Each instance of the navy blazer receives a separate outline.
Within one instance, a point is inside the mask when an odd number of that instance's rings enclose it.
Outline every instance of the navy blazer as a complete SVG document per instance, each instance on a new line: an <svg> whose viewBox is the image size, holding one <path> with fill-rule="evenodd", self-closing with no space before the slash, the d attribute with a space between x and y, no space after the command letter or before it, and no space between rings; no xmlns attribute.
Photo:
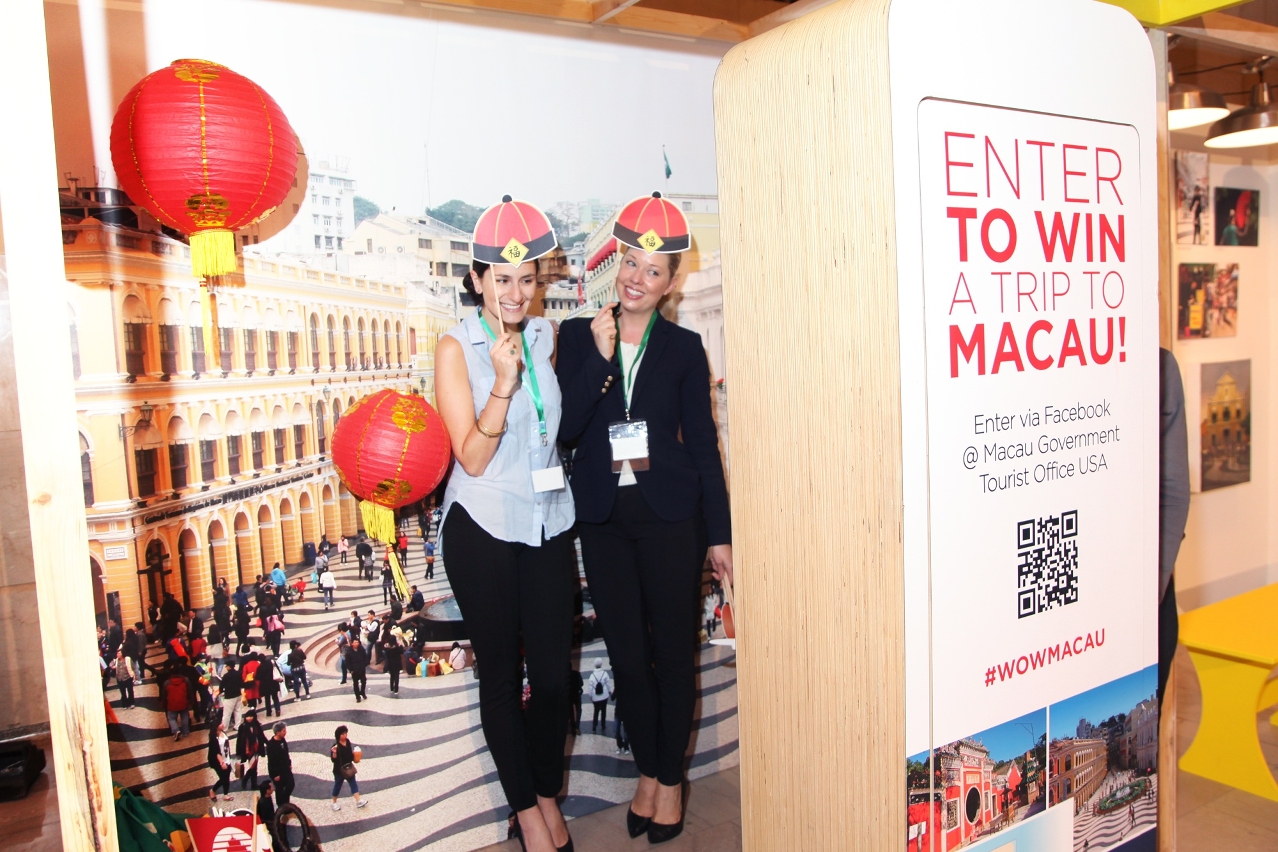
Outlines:
<svg viewBox="0 0 1278 852"><path fill-rule="evenodd" d="M658 316L634 379L630 418L648 421L649 470L635 472L637 484L650 507L661 519L677 523L703 511L709 545L731 543L729 507L716 426L711 410L709 366L700 335ZM603 524L612 513L619 475L613 472L608 424L625 420L623 384L615 353L611 361L603 359L595 344L587 317L565 320L560 329L556 370L563 398L559 439L576 447L570 480L579 521Z"/></svg>

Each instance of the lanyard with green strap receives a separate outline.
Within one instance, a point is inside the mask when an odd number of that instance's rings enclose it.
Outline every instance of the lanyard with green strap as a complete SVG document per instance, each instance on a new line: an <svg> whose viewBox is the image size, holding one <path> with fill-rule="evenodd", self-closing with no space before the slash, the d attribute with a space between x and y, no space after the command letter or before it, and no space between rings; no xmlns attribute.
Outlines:
<svg viewBox="0 0 1278 852"><path fill-rule="evenodd" d="M657 318L657 311L653 310L635 356L628 371L625 367L620 344L620 337L619 316L614 317L617 328L617 337L618 343L617 354L619 366L622 372L623 384L623 393L626 415L626 419L630 420L630 402L634 371L646 348L653 327Z"/></svg>
<svg viewBox="0 0 1278 852"><path fill-rule="evenodd" d="M538 416L541 440L543 447L548 444L547 424L545 414L543 401L539 386L533 361L526 337L521 334L524 355L529 381L524 386L528 391ZM479 321L490 340L495 341L496 336L483 315L481 307L479 314Z"/></svg>

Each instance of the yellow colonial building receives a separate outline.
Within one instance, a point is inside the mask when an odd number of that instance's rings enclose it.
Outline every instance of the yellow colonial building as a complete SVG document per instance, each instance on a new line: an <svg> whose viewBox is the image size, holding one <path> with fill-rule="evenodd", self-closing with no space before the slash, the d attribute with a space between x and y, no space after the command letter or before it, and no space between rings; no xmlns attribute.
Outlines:
<svg viewBox="0 0 1278 852"><path fill-rule="evenodd" d="M90 207L69 215L64 194L64 243L86 509L97 610L132 626L166 591L191 608L210 606L213 586L224 577L233 585L249 582L276 563L300 563L305 543L357 532L356 502L339 481L328 454L334 425L345 409L377 389L418 390L424 357L413 346L436 339L435 329L412 341L405 286L253 256L217 287L216 352L206 346L199 284L191 277L188 247L176 240L123 225L103 224L112 211Z"/></svg>

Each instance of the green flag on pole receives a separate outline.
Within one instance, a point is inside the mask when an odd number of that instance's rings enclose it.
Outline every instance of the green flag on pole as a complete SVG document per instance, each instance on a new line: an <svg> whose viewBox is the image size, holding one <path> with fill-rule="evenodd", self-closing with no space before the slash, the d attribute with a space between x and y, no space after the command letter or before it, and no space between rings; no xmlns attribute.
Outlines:
<svg viewBox="0 0 1278 852"><path fill-rule="evenodd" d="M668 156L663 147L663 156L665 173L665 177L667 180L671 177L672 173L671 167L669 163Z"/></svg>

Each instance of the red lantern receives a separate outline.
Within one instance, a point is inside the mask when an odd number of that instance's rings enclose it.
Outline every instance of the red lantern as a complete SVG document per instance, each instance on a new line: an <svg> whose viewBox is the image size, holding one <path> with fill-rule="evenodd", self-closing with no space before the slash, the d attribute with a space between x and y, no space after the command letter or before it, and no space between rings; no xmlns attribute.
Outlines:
<svg viewBox="0 0 1278 852"><path fill-rule="evenodd" d="M451 442L441 417L423 398L386 389L364 397L345 412L333 433L333 461L342 480L351 492L363 500L389 510L417 501L433 490L443 478L451 458Z"/></svg>
<svg viewBox="0 0 1278 852"><path fill-rule="evenodd" d="M219 64L186 58L145 77L126 95L115 115L111 135L112 159L121 188L162 223L190 236L192 267L198 277L226 274L236 269L234 231L265 218L284 200L294 183L299 155L294 133L278 104L255 83Z"/></svg>

